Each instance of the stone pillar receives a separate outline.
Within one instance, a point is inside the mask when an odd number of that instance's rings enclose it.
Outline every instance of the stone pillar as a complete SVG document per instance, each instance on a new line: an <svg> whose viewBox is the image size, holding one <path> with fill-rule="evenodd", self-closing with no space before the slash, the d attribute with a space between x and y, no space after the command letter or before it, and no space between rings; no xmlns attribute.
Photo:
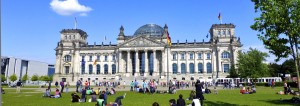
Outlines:
<svg viewBox="0 0 300 106"><path fill-rule="evenodd" d="M181 71L180 62L179 62L181 57L180 56L181 52L177 52L177 71L179 72L176 72L181 74Z"/></svg>
<svg viewBox="0 0 300 106"><path fill-rule="evenodd" d="M188 63L189 57L189 52L185 52L185 54L186 60L185 58L186 62L186 74L190 74L190 73L189 70L190 72L189 61Z"/></svg>
<svg viewBox="0 0 300 106"><path fill-rule="evenodd" d="M138 56L139 56L138 50L135 51L135 57L136 55L135 61L136 67L135 68L136 70L135 75L138 75L139 73L139 60Z"/></svg>
<svg viewBox="0 0 300 106"><path fill-rule="evenodd" d="M157 65L156 54L156 50L153 50L153 73L157 74Z"/></svg>
<svg viewBox="0 0 300 106"><path fill-rule="evenodd" d="M199 56L197 56L197 52L193 52L194 54L194 71L197 76L198 74L198 63L196 62L197 58L195 58Z"/></svg>
<svg viewBox="0 0 300 106"><path fill-rule="evenodd" d="M150 74L149 72L149 68L148 67L149 65L148 62L149 64L148 59L148 53L147 52L149 51L145 50L144 49L145 55L145 71L144 75Z"/></svg>
<svg viewBox="0 0 300 106"><path fill-rule="evenodd" d="M130 75L132 71L131 67L131 64L130 51L128 49L127 54L127 73L130 73Z"/></svg>
<svg viewBox="0 0 300 106"><path fill-rule="evenodd" d="M108 62L107 60L108 64L108 74L112 74L112 66L111 62L112 60L112 56L110 52L108 55Z"/></svg>
<svg viewBox="0 0 300 106"><path fill-rule="evenodd" d="M203 74L206 74L207 72L206 62L207 58L207 52L202 52L203 58Z"/></svg>
<svg viewBox="0 0 300 106"><path fill-rule="evenodd" d="M124 72L123 67L122 55L122 51L119 51L118 62L118 71L119 73L123 73Z"/></svg>

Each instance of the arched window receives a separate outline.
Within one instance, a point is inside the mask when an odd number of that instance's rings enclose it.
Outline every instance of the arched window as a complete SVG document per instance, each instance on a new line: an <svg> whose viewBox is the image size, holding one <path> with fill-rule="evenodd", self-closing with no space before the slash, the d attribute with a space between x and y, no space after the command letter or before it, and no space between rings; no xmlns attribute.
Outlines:
<svg viewBox="0 0 300 106"><path fill-rule="evenodd" d="M65 35L65 39L67 39L67 35Z"/></svg>
<svg viewBox="0 0 300 106"><path fill-rule="evenodd" d="M71 56L69 55L65 55L64 58L65 63L66 62L70 62L71 60Z"/></svg>
<svg viewBox="0 0 300 106"><path fill-rule="evenodd" d="M106 63L104 66L104 74L108 74L108 65Z"/></svg>
<svg viewBox="0 0 300 106"><path fill-rule="evenodd" d="M189 65L190 73L193 74L194 74L194 63L190 63Z"/></svg>
<svg viewBox="0 0 300 106"><path fill-rule="evenodd" d="M112 74L115 74L116 72L116 65L114 64L112 64Z"/></svg>
<svg viewBox="0 0 300 106"><path fill-rule="evenodd" d="M230 58L230 53L226 51L221 54L221 58Z"/></svg>
<svg viewBox="0 0 300 106"><path fill-rule="evenodd" d="M175 63L172 64L173 74L177 74L177 64Z"/></svg>
<svg viewBox="0 0 300 106"><path fill-rule="evenodd" d="M69 39L71 39L71 35L69 35Z"/></svg>
<svg viewBox="0 0 300 106"><path fill-rule="evenodd" d="M89 64L89 74L92 74L93 72L93 68L92 64Z"/></svg>
<svg viewBox="0 0 300 106"><path fill-rule="evenodd" d="M187 64L183 63L181 65L181 73L184 74L186 73L186 65Z"/></svg>
<svg viewBox="0 0 300 106"><path fill-rule="evenodd" d="M232 35L231 34L230 30L226 31L228 32L228 35Z"/></svg>
<svg viewBox="0 0 300 106"><path fill-rule="evenodd" d="M96 68L97 66L97 74L100 74L100 68L101 70L100 65L101 64L97 64Z"/></svg>
<svg viewBox="0 0 300 106"><path fill-rule="evenodd" d="M211 63L208 63L206 64L207 68L207 73L212 73L212 68Z"/></svg>
<svg viewBox="0 0 300 106"><path fill-rule="evenodd" d="M82 65L81 68L81 74L85 74L85 65Z"/></svg>
<svg viewBox="0 0 300 106"><path fill-rule="evenodd" d="M203 73L203 64L202 63L198 63L198 73Z"/></svg>

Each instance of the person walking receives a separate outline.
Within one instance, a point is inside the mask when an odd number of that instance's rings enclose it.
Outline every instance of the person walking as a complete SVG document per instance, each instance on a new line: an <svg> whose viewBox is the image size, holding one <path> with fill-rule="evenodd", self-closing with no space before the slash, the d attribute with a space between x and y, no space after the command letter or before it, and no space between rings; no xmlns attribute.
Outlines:
<svg viewBox="0 0 300 106"><path fill-rule="evenodd" d="M79 92L78 89L80 85L80 81L79 79L76 83L76 92Z"/></svg>
<svg viewBox="0 0 300 106"><path fill-rule="evenodd" d="M16 85L17 88L16 93L20 93L22 84L21 80L19 80Z"/></svg>
<svg viewBox="0 0 300 106"><path fill-rule="evenodd" d="M196 98L200 100L200 102L201 106L203 106L203 102L204 98L202 90L204 88L202 83L201 83L199 79L196 81L195 87L196 89Z"/></svg>
<svg viewBox="0 0 300 106"><path fill-rule="evenodd" d="M130 91L133 91L134 84L133 80L130 85L131 86Z"/></svg>
<svg viewBox="0 0 300 106"><path fill-rule="evenodd" d="M60 83L61 89L61 93L63 93L64 87L64 82L62 80Z"/></svg>
<svg viewBox="0 0 300 106"><path fill-rule="evenodd" d="M47 81L49 82L48 89L51 93L51 81Z"/></svg>

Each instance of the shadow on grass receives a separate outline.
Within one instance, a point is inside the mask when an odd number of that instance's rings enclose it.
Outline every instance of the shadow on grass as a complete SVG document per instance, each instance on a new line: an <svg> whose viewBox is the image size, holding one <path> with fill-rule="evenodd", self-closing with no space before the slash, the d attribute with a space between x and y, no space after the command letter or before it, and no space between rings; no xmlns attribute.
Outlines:
<svg viewBox="0 0 300 106"><path fill-rule="evenodd" d="M275 105L300 105L298 102L298 104L296 103L292 103L290 99L281 99L283 100L277 99L279 100L258 100L260 101L269 103Z"/></svg>
<svg viewBox="0 0 300 106"><path fill-rule="evenodd" d="M228 103L219 101L214 102L210 101L205 101L204 104L206 106L240 106L240 105Z"/></svg>

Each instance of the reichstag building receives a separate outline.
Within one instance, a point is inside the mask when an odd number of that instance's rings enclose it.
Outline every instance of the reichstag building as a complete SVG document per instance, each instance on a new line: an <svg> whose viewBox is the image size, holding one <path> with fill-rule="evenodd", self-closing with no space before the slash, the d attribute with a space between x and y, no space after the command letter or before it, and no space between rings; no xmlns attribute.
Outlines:
<svg viewBox="0 0 300 106"><path fill-rule="evenodd" d="M209 30L210 34L208 42L195 40L192 42L182 41L184 42L175 41L168 45L168 26L164 24L164 27L154 24L146 24L137 29L133 35L125 35L123 26L120 27L119 35L116 35L117 40L117 44L91 44L87 42L88 33L80 29L64 29L60 31L60 40L55 48L56 54L56 60L54 81L61 81L61 80L73 83L80 79L84 81L88 80L92 81L115 80L119 80L130 81L136 79L156 79L162 81L166 81L167 79L188 80L192 80L199 79L205 81L213 81L211 80L218 77L223 78L229 75L229 69L232 64L236 64L238 51L241 49L240 39L235 36L235 25L231 24L213 24Z"/></svg>

